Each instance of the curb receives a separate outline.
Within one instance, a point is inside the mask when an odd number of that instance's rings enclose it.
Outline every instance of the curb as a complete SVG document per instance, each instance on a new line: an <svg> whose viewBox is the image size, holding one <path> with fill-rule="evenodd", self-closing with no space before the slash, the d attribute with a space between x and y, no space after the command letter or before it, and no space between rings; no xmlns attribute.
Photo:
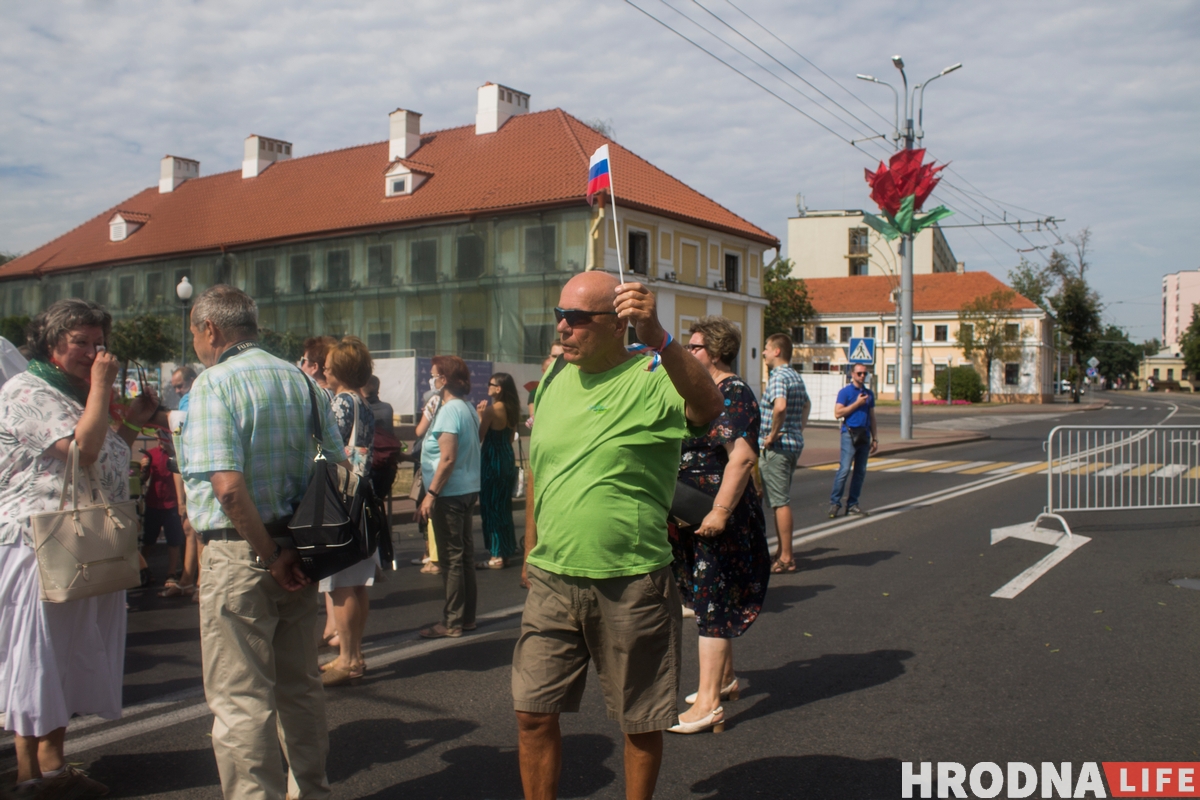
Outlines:
<svg viewBox="0 0 1200 800"><path fill-rule="evenodd" d="M915 440L907 443L896 443L880 446L875 455L879 456L890 455L959 444L989 440L991 436L985 433L965 433L960 437L949 439L939 439L919 441ZM797 469L812 469L823 466L840 463L839 460L831 460L814 464L806 465Z"/></svg>

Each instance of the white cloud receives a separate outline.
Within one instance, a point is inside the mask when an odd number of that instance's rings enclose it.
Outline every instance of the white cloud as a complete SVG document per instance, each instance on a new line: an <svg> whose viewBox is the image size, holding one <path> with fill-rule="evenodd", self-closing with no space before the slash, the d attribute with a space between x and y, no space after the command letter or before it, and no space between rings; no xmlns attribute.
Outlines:
<svg viewBox="0 0 1200 800"><path fill-rule="evenodd" d="M252 132L289 139L299 155L384 139L387 113L398 106L422 111L425 130L470 123L478 84L491 79L531 92L534 108L561 107L579 117L612 118L622 144L783 239L796 192L803 191L811 208L868 206L863 155L619 0L457 3L419 1L402 3L104 2L0 6L0 100L8 113L0 117L0 249L28 251L154 182L164 152L200 159L204 174L238 168L243 138ZM1116 304L1122 296L1156 293L1164 272L1200 267L1187 232L1200 211L1190 185L1200 168L1191 137L1198 128L1200 6L1190 3L891 3L864 0L807 8L780 0L736 3L872 106L871 111L758 31L753 38L879 131L891 116L891 92L853 79L861 71L894 82L889 56L903 52L914 82L960 60L966 67L931 86L926 96L926 143L935 158L954 162L947 182L1065 220L1064 234L1090 224L1095 235L1094 280L1115 320L1145 338L1159 328L1156 305ZM964 229L947 232L957 257L1002 276L1027 243L1006 230ZM656 0L637 2L740 65L746 65ZM846 136L859 136L759 71L758 80ZM980 197L965 198L945 186L940 196L962 210L954 223L996 208ZM725 0L700 0L725 19L746 24ZM705 13L688 0L669 1L699 20ZM1033 245L1055 240L1030 233Z"/></svg>

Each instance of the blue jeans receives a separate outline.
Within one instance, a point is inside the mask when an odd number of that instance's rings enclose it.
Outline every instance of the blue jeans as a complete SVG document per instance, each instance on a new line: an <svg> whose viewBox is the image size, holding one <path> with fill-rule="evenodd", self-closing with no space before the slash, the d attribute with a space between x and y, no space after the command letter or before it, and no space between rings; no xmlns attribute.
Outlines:
<svg viewBox="0 0 1200 800"><path fill-rule="evenodd" d="M845 506L849 508L858 504L861 491L864 482L870 448L870 440L856 448L852 443L850 433L844 429L841 433L840 454L840 464L835 479L830 501L831 505L840 506L847 476L851 474L851 467L853 463L853 473L850 479L849 495Z"/></svg>

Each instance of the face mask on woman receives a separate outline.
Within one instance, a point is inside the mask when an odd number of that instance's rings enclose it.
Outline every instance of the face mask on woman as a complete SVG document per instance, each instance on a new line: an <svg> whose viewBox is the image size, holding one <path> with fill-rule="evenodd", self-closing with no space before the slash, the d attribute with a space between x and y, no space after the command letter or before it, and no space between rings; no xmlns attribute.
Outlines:
<svg viewBox="0 0 1200 800"><path fill-rule="evenodd" d="M437 379L432 377L429 380L429 387L431 391L438 391L437 385Z"/></svg>

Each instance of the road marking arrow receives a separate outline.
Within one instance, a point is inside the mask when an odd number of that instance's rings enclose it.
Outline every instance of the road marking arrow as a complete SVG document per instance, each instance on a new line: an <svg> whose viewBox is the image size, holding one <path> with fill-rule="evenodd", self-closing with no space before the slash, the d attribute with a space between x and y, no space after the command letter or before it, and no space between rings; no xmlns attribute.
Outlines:
<svg viewBox="0 0 1200 800"><path fill-rule="evenodd" d="M1012 599L1016 597L1034 582L1076 550L1088 542L1091 538L1078 535L1071 535L1058 531L1036 527L1035 523L1025 523L991 530L991 544L993 545L1007 538L1016 538L1048 545L1054 547L1053 551L992 594L995 598Z"/></svg>

